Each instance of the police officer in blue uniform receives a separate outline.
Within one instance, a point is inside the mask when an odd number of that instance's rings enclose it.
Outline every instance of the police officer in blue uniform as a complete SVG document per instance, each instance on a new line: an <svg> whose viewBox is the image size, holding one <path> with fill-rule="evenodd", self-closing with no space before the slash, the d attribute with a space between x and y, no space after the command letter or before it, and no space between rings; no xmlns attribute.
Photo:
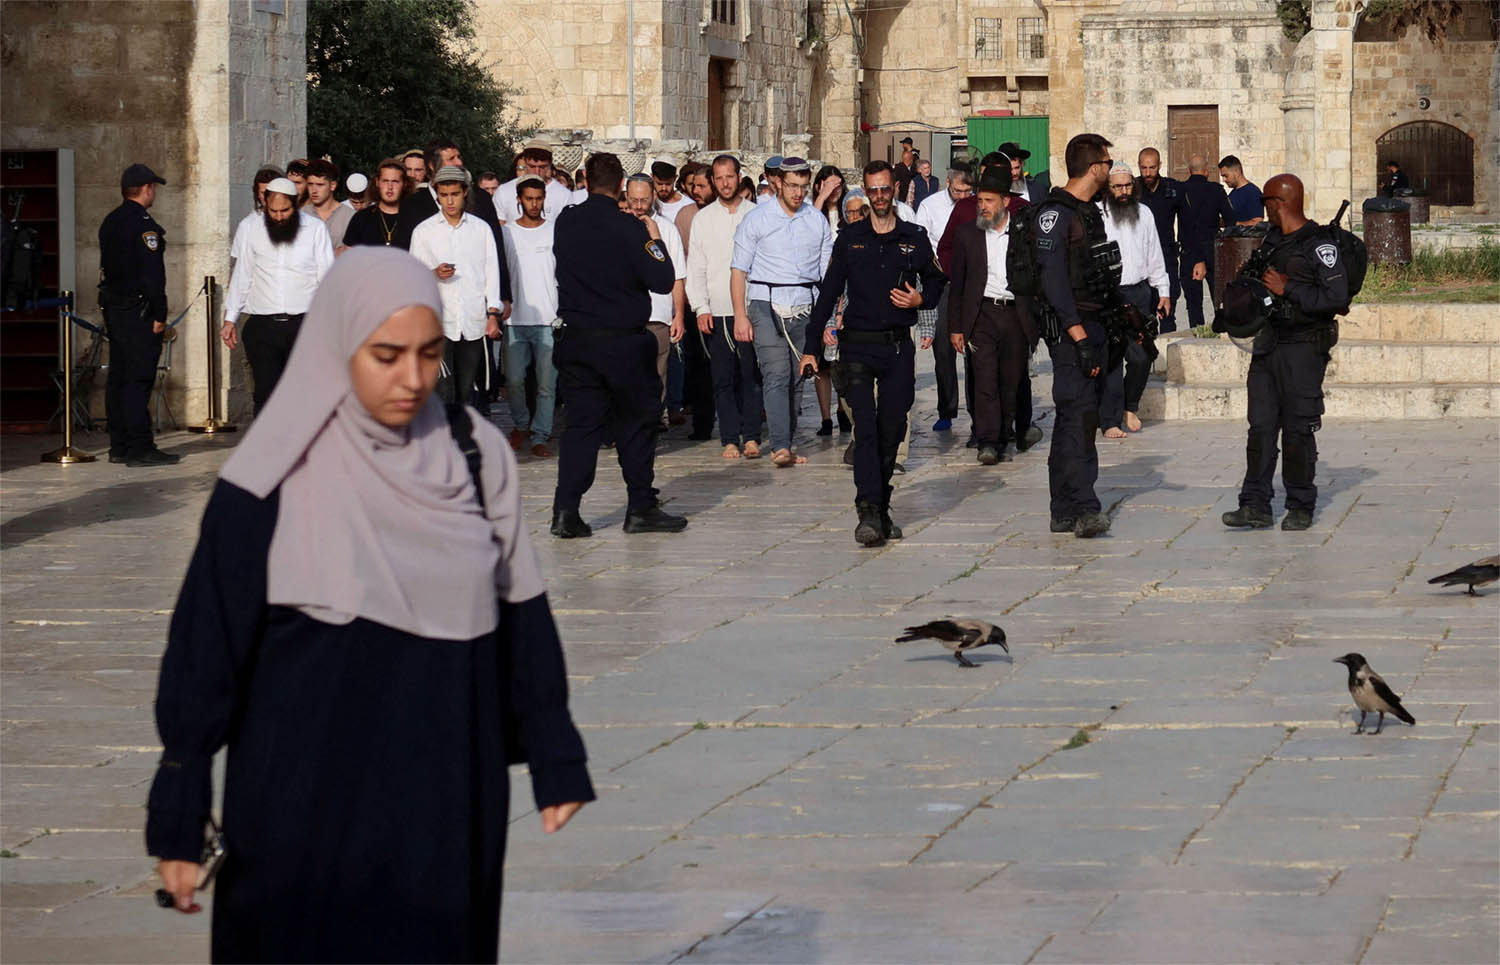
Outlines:
<svg viewBox="0 0 1500 965"><path fill-rule="evenodd" d="M625 532L681 532L688 520L663 512L656 498L653 461L662 387L656 369L657 339L648 329L650 293L669 294L675 281L674 271L654 221L624 213L617 204L624 172L614 153L591 155L585 165L590 193L584 203L566 208L557 218L554 242L561 328L554 349L558 394L566 399L567 413L560 451L550 533L562 539L593 535L579 513L582 497L594 481L599 447L608 429L613 435L628 494Z"/></svg>
<svg viewBox="0 0 1500 965"><path fill-rule="evenodd" d="M1094 489L1098 474L1096 442L1098 415L1108 364L1107 337L1092 259L1100 246L1108 246L1103 220L1093 200L1108 183L1111 143L1098 134L1079 134L1069 141L1065 153L1068 184L1052 190L1036 215L1036 251L1044 300L1054 323L1043 328L1053 363L1054 433L1048 460L1051 527L1053 533L1070 532L1081 538L1092 538L1108 532L1109 520Z"/></svg>
<svg viewBox="0 0 1500 965"><path fill-rule="evenodd" d="M918 309L934 309L947 282L923 227L898 219L893 206L895 185L890 163L879 159L864 167L864 189L870 201L871 217L843 228L836 240L829 265L805 331L802 367L815 372L823 351L823 332L847 287L848 300L838 334L840 394L852 407L854 426L854 469L858 522L854 537L863 546L877 546L903 535L890 518L891 479L914 397L915 353L911 333Z"/></svg>
<svg viewBox="0 0 1500 965"><path fill-rule="evenodd" d="M1308 220L1303 212L1304 188L1297 176L1281 174L1266 183L1262 195L1267 219L1273 226L1257 252L1269 265L1259 279L1274 299L1269 324L1256 336L1247 383L1248 409L1247 469L1239 497L1239 509L1223 514L1224 525L1237 528L1265 528L1272 525L1271 505L1279 435L1283 451L1282 472L1287 506L1281 529L1291 531L1307 530L1312 522L1317 493L1314 480L1317 457L1315 435L1324 409L1322 382L1332 345L1338 340L1335 315L1348 310L1350 281L1338 246L1326 228Z"/></svg>
<svg viewBox="0 0 1500 965"><path fill-rule="evenodd" d="M99 229L101 280L99 290L101 307L111 342L105 400L110 441L109 460L135 468L176 464L182 457L161 451L154 443L149 408L150 393L154 385L167 314L164 261L165 233L148 211L156 199L156 185L167 183L144 164L133 164L121 174L122 204L107 215Z"/></svg>
<svg viewBox="0 0 1500 965"><path fill-rule="evenodd" d="M1149 209L1154 217L1170 288L1170 304L1167 316L1160 321L1160 332L1176 331L1175 314L1176 305L1181 293L1181 281L1176 227L1183 201L1182 184L1176 179L1160 174L1161 158L1157 148L1147 147L1138 153L1137 197Z"/></svg>

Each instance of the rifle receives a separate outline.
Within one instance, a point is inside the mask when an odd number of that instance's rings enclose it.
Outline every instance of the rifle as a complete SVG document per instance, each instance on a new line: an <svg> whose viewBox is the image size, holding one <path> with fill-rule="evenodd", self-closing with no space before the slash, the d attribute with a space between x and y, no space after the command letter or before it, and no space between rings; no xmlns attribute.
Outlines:
<svg viewBox="0 0 1500 965"><path fill-rule="evenodd" d="M1101 301L1101 318L1106 331L1111 370L1123 359L1128 345L1136 342L1143 347L1149 360L1154 360L1159 353L1154 340L1159 332L1159 324L1154 312L1149 319L1125 299L1120 288L1121 257L1118 243L1111 241L1092 245L1090 251L1089 286Z"/></svg>

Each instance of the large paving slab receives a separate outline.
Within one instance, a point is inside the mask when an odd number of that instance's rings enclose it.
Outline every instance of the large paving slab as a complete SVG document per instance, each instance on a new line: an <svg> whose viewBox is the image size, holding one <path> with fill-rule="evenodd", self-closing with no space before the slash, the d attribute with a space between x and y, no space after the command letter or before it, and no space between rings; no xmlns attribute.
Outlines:
<svg viewBox="0 0 1500 965"><path fill-rule="evenodd" d="M624 536L622 487L609 457L583 509L597 537L562 543L545 535L555 463L522 462L525 509L567 648L574 702L600 795L561 835L543 835L518 769L501 952L508 962L1244 961L1495 962L1500 946L1500 590L1474 597L1426 585L1426 577L1495 551L1500 541L1500 425L1492 418L1389 422L1328 420L1319 436L1320 513L1307 533L1225 531L1217 517L1234 504L1245 448L1240 422L1153 423L1127 441L1101 441L1101 495L1115 522L1111 537L1090 542L1047 533L1046 444L1003 467L976 467L961 433L934 436L931 367L923 366L908 474L898 477L893 511L907 538L874 551L853 544L852 480L839 458L842 440L800 435L808 466L778 471L765 461L724 464L714 443L690 444L679 427L662 440L657 477L666 501L693 519L681 536ZM0 451L0 954L9 962L205 960L208 920L156 911L140 825L158 747L150 711L167 622L213 476L236 439L171 435L163 443L189 457L172 469L39 465L35 455L56 440L6 438ZM1338 655L1357 649L1404 695L1419 724L1356 738ZM902 626L951 613L992 617L1006 628L1012 651L985 650L963 671L938 647L892 642Z"/></svg>

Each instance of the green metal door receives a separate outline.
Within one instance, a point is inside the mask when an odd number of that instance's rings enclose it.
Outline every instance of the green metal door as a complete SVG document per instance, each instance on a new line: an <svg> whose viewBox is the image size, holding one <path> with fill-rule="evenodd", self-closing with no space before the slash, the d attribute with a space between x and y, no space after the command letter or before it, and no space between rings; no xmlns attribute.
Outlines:
<svg viewBox="0 0 1500 965"><path fill-rule="evenodd" d="M1001 117L979 116L967 118L967 135L970 156L976 160L997 149L1000 144L1013 141L1031 154L1025 166L1033 174L1049 169L1049 118L1045 116Z"/></svg>

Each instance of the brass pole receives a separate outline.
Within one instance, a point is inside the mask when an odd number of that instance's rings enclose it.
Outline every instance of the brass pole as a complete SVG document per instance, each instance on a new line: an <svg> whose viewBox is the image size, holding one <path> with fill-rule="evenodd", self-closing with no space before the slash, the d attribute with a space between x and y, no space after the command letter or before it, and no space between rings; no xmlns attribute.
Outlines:
<svg viewBox="0 0 1500 965"><path fill-rule="evenodd" d="M237 431L237 426L219 418L219 398L220 390L217 357L215 322L216 315L215 306L216 278L211 275L205 277L206 330L208 397L208 417L203 423L186 427L190 432L208 434Z"/></svg>
<svg viewBox="0 0 1500 965"><path fill-rule="evenodd" d="M62 332L63 434L63 447L42 454L41 461L63 464L95 462L96 456L72 447L73 399L73 368L74 356L72 308L74 292L63 291L59 293L63 303L58 309Z"/></svg>

